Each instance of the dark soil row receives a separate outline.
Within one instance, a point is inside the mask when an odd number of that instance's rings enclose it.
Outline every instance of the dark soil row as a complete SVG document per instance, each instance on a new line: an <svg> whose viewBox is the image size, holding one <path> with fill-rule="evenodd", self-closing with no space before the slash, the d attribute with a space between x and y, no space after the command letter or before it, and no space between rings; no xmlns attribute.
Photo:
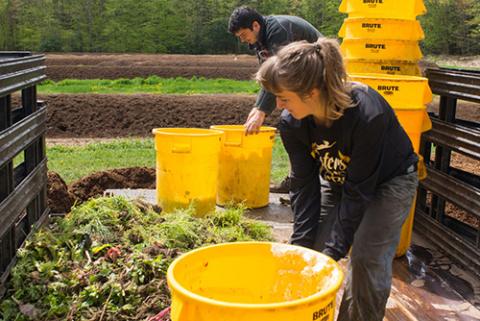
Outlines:
<svg viewBox="0 0 480 321"><path fill-rule="evenodd" d="M250 95L151 95L145 94L137 95L106 95L78 94L73 95L47 95L39 97L48 103L47 137L58 138L91 137L99 138L108 137L143 136L150 136L152 128L165 127L191 127L206 128L216 124L243 124L255 102L255 97ZM278 121L279 111L275 111L267 120L265 124L275 126Z"/></svg>

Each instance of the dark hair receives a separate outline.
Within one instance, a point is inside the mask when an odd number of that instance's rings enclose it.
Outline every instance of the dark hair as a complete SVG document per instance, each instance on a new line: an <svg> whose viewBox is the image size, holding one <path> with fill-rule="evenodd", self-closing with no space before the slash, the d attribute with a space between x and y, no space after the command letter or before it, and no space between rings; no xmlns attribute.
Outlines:
<svg viewBox="0 0 480 321"><path fill-rule="evenodd" d="M234 34L240 30L245 28L252 29L252 25L256 20L263 28L265 24L264 17L258 13L255 9L244 6L235 9L232 13L229 19L229 25L228 29L230 33Z"/></svg>
<svg viewBox="0 0 480 321"><path fill-rule="evenodd" d="M305 41L294 42L282 48L277 55L270 58L262 64L256 75L256 79L266 90L275 94L284 90L295 92L302 99L315 88L319 89L321 93L323 113L326 119L331 121L340 118L346 109L354 106L350 93L352 86L347 80L347 75L338 43L335 39L320 38L314 43L309 43Z"/></svg>

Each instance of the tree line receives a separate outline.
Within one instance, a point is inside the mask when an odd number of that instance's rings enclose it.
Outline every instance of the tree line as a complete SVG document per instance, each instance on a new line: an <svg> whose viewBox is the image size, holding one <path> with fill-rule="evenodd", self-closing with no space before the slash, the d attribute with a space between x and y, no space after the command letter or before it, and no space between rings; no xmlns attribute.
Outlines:
<svg viewBox="0 0 480 321"><path fill-rule="evenodd" d="M208 54L241 53L248 52L248 48L227 32L228 19L235 6L248 5L256 8L261 14L285 14L301 16L318 28L324 35L335 37L346 15L337 12L341 0L146 0L142 1L134 0L0 0L0 50L25 50L45 52L134 52L157 53ZM480 53L480 0L424 0L428 10L427 15L419 17L427 37L422 43L424 54L452 54L467 55Z"/></svg>

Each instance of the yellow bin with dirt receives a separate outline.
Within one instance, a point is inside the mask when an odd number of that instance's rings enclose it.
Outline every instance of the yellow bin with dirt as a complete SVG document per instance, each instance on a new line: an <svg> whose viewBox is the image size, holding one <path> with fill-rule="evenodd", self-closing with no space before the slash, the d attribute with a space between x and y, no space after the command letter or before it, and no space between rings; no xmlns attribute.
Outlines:
<svg viewBox="0 0 480 321"><path fill-rule="evenodd" d="M382 18L384 18L415 20L418 15L422 15L426 13L426 9L423 0L343 0L339 8L340 12L349 14L349 17Z"/></svg>
<svg viewBox="0 0 480 321"><path fill-rule="evenodd" d="M175 260L170 266L167 273L167 279L172 298L171 311L171 321L310 321L315 320L330 321L334 320L336 294L343 280L343 274L340 267L335 261L320 253L306 248L286 244L263 242L240 242L216 245L202 248L186 253Z"/></svg>
<svg viewBox="0 0 480 321"><path fill-rule="evenodd" d="M413 20L389 19L363 18L346 18L339 32L339 36L342 38L351 39L388 39L418 41L424 39L424 33L419 21Z"/></svg>
<svg viewBox="0 0 480 321"><path fill-rule="evenodd" d="M372 73L394 75L399 75L420 76L421 74L420 70L416 62L410 62L391 60L376 60L354 59L345 59L346 68L348 73L356 74L357 73L366 73L370 74Z"/></svg>
<svg viewBox="0 0 480 321"><path fill-rule="evenodd" d="M341 46L341 51L346 59L363 59L386 60L397 60L411 62L418 62L422 57L422 53L418 41L397 40L389 39L343 39Z"/></svg>
<svg viewBox="0 0 480 321"><path fill-rule="evenodd" d="M220 164L218 184L217 204L221 206L227 205L233 203L242 203L249 208L257 208L267 206L269 202L269 188L273 145L275 136L276 128L272 127L262 126L258 134L246 136L244 125L215 125L210 128L224 132L220 157Z"/></svg>
<svg viewBox="0 0 480 321"><path fill-rule="evenodd" d="M419 152L420 141L422 133L431 129L432 125L426 109L426 104L430 103L432 99L432 93L428 84L428 79L421 77L380 75L350 74L351 79L368 85L379 92L389 103L394 110L400 123L409 137L412 143L415 152ZM410 245L413 226L415 207L415 202L414 202L407 219L402 228L401 236L399 244L395 255L400 256L404 255ZM423 161L419 160L419 170L423 165Z"/></svg>
<svg viewBox="0 0 480 321"><path fill-rule="evenodd" d="M187 208L194 205L197 216L202 216L207 213L215 210L220 151L223 132L207 129L185 128L158 128L151 130L155 137L156 163L156 188L158 205L165 211L170 211L180 208Z"/></svg>

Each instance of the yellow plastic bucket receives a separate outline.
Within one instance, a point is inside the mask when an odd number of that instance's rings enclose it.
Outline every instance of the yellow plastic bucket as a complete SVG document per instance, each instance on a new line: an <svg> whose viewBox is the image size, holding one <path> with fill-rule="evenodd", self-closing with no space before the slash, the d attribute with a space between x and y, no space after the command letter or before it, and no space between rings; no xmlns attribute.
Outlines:
<svg viewBox="0 0 480 321"><path fill-rule="evenodd" d="M426 13L426 8L422 0L343 0L340 6L339 11L343 13L348 13L350 17L382 18L415 20L418 15L422 15Z"/></svg>
<svg viewBox="0 0 480 321"><path fill-rule="evenodd" d="M428 84L428 79L423 77L419 77L399 75L364 74L349 74L351 80L360 82L368 85L380 93L389 103L394 109L424 109L425 105L431 102L432 98L432 93Z"/></svg>
<svg viewBox="0 0 480 321"><path fill-rule="evenodd" d="M172 298L171 311L171 321L310 321L314 320L334 321L336 294L343 280L343 273L335 261L320 253L306 248L285 244L261 242L240 242L223 244L206 247L186 253L175 260L170 266L167 273L167 279Z"/></svg>
<svg viewBox="0 0 480 321"><path fill-rule="evenodd" d="M345 59L346 69L347 67L347 72L355 74L358 73L373 73L395 75L401 75L420 76L421 74L420 70L417 63L389 60L381 61L383 60L371 60L349 59Z"/></svg>
<svg viewBox="0 0 480 321"><path fill-rule="evenodd" d="M354 39L360 38L365 39L387 39L402 40L419 41L424 39L424 33L419 21L413 20L389 19L359 18L346 18L339 32L339 36L343 38Z"/></svg>
<svg viewBox="0 0 480 321"><path fill-rule="evenodd" d="M272 151L276 128L262 126L258 135L245 135L245 127L242 125L217 125L210 128L222 131L224 134L220 158L220 164L218 184L217 204L223 206L232 203L242 203L249 208L255 208L267 206L269 202L269 189L272 155Z"/></svg>
<svg viewBox="0 0 480 321"><path fill-rule="evenodd" d="M345 38L340 46L343 54L346 59L363 59L386 60L397 60L411 62L418 62L423 56L417 41L396 40L386 39L353 39Z"/></svg>
<svg viewBox="0 0 480 321"><path fill-rule="evenodd" d="M196 208L196 215L201 216L215 209L215 201L217 189L217 183L222 132L208 129L184 128L159 128L151 130L155 137L156 163L156 179L157 201L164 211L171 211L177 208L186 208L192 205Z"/></svg>

